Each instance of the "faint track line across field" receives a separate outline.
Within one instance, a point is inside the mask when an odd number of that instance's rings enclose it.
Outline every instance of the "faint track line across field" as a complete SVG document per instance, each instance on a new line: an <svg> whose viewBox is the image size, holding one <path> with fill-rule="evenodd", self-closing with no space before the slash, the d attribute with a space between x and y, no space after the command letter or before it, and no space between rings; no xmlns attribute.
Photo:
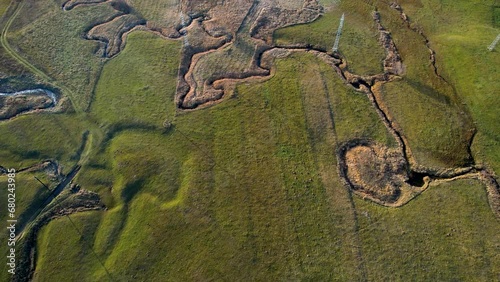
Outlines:
<svg viewBox="0 0 500 282"><path fill-rule="evenodd" d="M24 58L11 47L7 39L7 34L13 22L17 17L24 6L26 1L20 1L14 9L15 9L13 13L8 20L1 32L0 39L0 43L1 45L7 53L9 55L19 63L25 67L34 74L46 81L48 83L64 91L68 95L66 95L71 101L75 109L78 113L81 110L76 108L72 100L74 96L73 92L67 87L58 83L52 78L43 71L38 68L32 64L26 59ZM8 9L14 6L15 1L13 0L10 4Z"/></svg>

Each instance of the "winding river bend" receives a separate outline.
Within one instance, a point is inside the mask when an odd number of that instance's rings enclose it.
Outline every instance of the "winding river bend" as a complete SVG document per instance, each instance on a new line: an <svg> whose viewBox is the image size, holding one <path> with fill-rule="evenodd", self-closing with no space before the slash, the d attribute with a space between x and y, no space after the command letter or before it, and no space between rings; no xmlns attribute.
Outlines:
<svg viewBox="0 0 500 282"><path fill-rule="evenodd" d="M12 93L1 93L0 91L0 96L11 96L16 97L14 96L31 95L45 95L49 97L52 101L53 104L52 107L56 105L57 105L57 96L51 91L44 89L39 88L37 89L25 90Z"/></svg>
<svg viewBox="0 0 500 282"><path fill-rule="evenodd" d="M20 115L37 111L50 111L57 107L58 99L57 95L49 90L40 88L36 89L25 90L11 93L0 93L0 120L8 120Z"/></svg>

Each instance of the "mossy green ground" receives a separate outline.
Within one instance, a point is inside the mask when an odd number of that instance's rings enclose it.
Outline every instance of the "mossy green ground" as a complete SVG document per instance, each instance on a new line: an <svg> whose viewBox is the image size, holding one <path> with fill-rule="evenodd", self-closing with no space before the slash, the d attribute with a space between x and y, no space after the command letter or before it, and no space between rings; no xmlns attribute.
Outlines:
<svg viewBox="0 0 500 282"><path fill-rule="evenodd" d="M128 43L123 51L115 58L105 65L96 89L96 96L91 109L92 114L103 123L110 124L132 124L136 123L153 126L160 127L166 119L172 119L175 112L175 105L171 102L175 94L175 88L171 85L176 85L177 73L180 57L180 43L173 41L166 41L154 34L145 32L133 32L128 38Z"/></svg>
<svg viewBox="0 0 500 282"><path fill-rule="evenodd" d="M364 258L368 269L368 280L383 281L493 281L498 278L500 253L498 226L498 221L494 216L487 204L486 194L483 186L475 180L459 180L431 188L409 204L399 209L387 209L367 201L356 198L356 206L359 218L359 233L362 241Z"/></svg>
<svg viewBox="0 0 500 282"><path fill-rule="evenodd" d="M3 16L3 15L6 11L11 1L9 0L0 0L0 17Z"/></svg>
<svg viewBox="0 0 500 282"><path fill-rule="evenodd" d="M383 48L378 43L379 34L372 19L373 8L363 1L340 1L340 5L336 8L326 12L322 17L312 23L284 28L276 31L274 35L276 45L303 44L310 44L314 47L330 52L332 49L340 20L342 14L345 13L345 20L339 47L339 51L349 63L349 70L355 73L363 75L371 75L379 73L383 71L382 59L385 57Z"/></svg>
<svg viewBox="0 0 500 282"><path fill-rule="evenodd" d="M234 96L213 107L192 112L176 113L173 100L180 42L167 41L142 32L131 33L125 51L104 66L89 114L30 115L0 124L0 165L22 167L48 159L57 159L66 167L71 167L79 159L72 156L81 146L83 131L90 130L92 137L91 150L75 182L84 188L98 192L109 209L104 212L87 212L70 216L76 227L65 217L53 221L39 232L36 281L106 281L109 277L100 262L104 264L113 279L118 281L137 280L177 281L184 280L466 280L492 281L499 271L498 222L489 209L484 188L475 181L456 181L431 188L404 207L397 209L384 208L352 196L338 178L335 151L338 145L353 138L369 138L392 147L394 142L365 96L346 87L333 70L311 55L298 53L276 62L276 76L263 83L245 83L238 86ZM488 161L498 166L498 160L483 152L498 151L488 138L498 133L488 118L492 111L485 97L471 112L484 126L476 145ZM21 199L20 211L43 189L28 175L19 174ZM165 119L173 120L174 126L168 130L160 128ZM449 76L467 73L448 67ZM476 88L476 96L486 97L495 91L481 92ZM469 82L465 78L458 90L466 88ZM365 68L375 70L375 65L369 63ZM458 48L452 40L448 49ZM119 108L113 105L130 100ZM22 157L27 152L36 152L28 157ZM459 48L459 54L471 56Z"/></svg>

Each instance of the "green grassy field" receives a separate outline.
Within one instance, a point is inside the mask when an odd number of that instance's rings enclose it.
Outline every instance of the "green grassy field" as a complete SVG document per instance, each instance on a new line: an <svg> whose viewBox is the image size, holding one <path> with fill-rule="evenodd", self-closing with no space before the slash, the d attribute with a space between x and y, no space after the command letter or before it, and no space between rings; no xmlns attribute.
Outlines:
<svg viewBox="0 0 500 282"><path fill-rule="evenodd" d="M82 138L85 124L74 115L50 114L40 114L38 115L28 115L19 117L8 123L0 123L0 142L2 146L0 149L0 157L3 166L19 169L28 167L49 159L60 161L67 173L78 160L77 152L82 142ZM16 131L16 135L11 133Z"/></svg>
<svg viewBox="0 0 500 282"><path fill-rule="evenodd" d="M401 213L397 221L408 220L408 228L415 226L412 217L425 215L439 207L448 214L467 196L468 186L460 183L449 184L423 195L441 200L430 201L425 198L415 200L413 209L410 204L401 210L387 209L356 200L360 229L359 236L355 229L356 223L348 193L338 180L333 152L338 140L335 132L342 132L347 140L349 134L330 119L329 97L343 92L346 98L356 94L339 84L334 72L310 55L299 54L277 62L277 76L259 85L250 83L238 86L237 97L209 109L177 115L172 133L137 129L122 131L109 142L106 149L88 165L93 168L79 177L82 186L101 187L100 193L106 196L110 210L103 214L90 213L76 217L82 229L87 228L85 243L92 245L114 279L170 279L174 280L197 279L329 279L376 278L387 273L370 258L391 244L408 246L401 252L409 252L421 240L417 233L407 238L394 238L390 243L377 245L363 225L373 228L361 215L374 209L379 213L378 222L387 225L388 232L398 232L400 227L394 228L392 213ZM108 276L94 255L82 249L80 235L74 232L64 218L48 225L39 246L42 252L54 252L45 247L60 243L49 232L64 232L72 243L56 254L62 259L61 269L69 268L69 261L78 261L86 265L76 275L102 280ZM468 208L485 216L492 231L497 223L490 212L481 186L473 185L475 195L467 199ZM436 267L421 275L412 269L400 268L397 277L446 277ZM49 259L55 255L47 253L40 262L40 282L54 274L48 267L60 263ZM434 252L413 260L439 259L449 250L440 248L437 240L426 242ZM447 224L460 225L465 219L469 231L475 219L465 217L467 210L446 220ZM474 242L492 244L496 235L483 237L473 234L465 235ZM471 278L487 267L480 262L459 277ZM352 132L352 137L363 136L388 141L382 132L371 135L362 130ZM437 220L426 229L433 234L442 231ZM451 267L462 266L460 261L449 258L445 263ZM327 87L310 83L325 78ZM342 105L337 98L332 105ZM394 253L387 252L389 262ZM350 110L359 116L362 111ZM482 277L492 277L487 271ZM149 151L140 150L145 144ZM467 254L459 252L459 259ZM492 253L487 254L488 259L492 259Z"/></svg>
<svg viewBox="0 0 500 282"><path fill-rule="evenodd" d="M365 95L345 85L335 71L311 54L297 53L275 62L275 76L264 82L245 82L237 85L234 96L217 105L196 111L180 112L175 109L174 98L181 41L168 41L146 32L134 32L129 35L125 50L105 64L91 52L96 45L77 37L87 23L109 13L81 7L72 10L72 27L58 33L54 26L67 20L54 2L37 1L42 16L29 25L21 15L10 38L15 46L40 46L20 48L30 61L41 67L60 82L84 91L98 81L89 113L27 115L0 124L0 166L23 167L48 159L58 160L67 170L79 160L83 167L75 180L82 188L98 192L108 209L103 212L84 212L54 220L41 230L38 237L35 281L102 281L283 280L398 281L417 280L440 281L493 281L500 271L499 222L489 208L484 187L475 181L462 180L434 186L402 208L382 207L354 196L340 181L335 153L339 145L355 138L370 139L390 147L396 144ZM424 20L423 15L437 9L450 10L450 15L462 15L469 4L429 1L403 1L427 30L437 52L438 67L456 89L433 77L428 62L428 52L418 36L402 27L397 13L377 3L384 22L392 32L407 66L407 78L386 85L384 99L423 163L446 167L464 160L464 137L469 126L468 109L480 128L473 149L478 162L486 162L496 169L500 167L495 92L499 83L495 82L497 52L487 53L485 42L496 34L484 24L470 29L474 40L466 40L452 21L448 22L442 16ZM358 1L341 1L341 10L331 11L315 23L286 28L276 33L276 42L291 43L295 38L330 49L342 9L347 12L345 42L340 48L356 73L379 73L383 49L378 46L370 15L371 7ZM44 195L32 174L19 174L19 205L26 218ZM85 130L90 131L89 145L82 158L77 154ZM85 96L75 98L77 106L84 107L90 100L89 91ZM60 47L50 41L62 34L70 39ZM166 119L174 125L168 131L161 126ZM482 13L462 18L468 24ZM85 72L72 72L82 62ZM5 190L0 188L0 199L6 199ZM0 187L5 187L5 178L1 176ZM49 49L46 57L39 49ZM4 270L0 279L8 279ZM36 175L49 182L41 173Z"/></svg>
<svg viewBox="0 0 500 282"><path fill-rule="evenodd" d="M101 266L98 259L92 254L91 245L95 235L94 233L99 223L101 212L87 212L71 216L72 223L66 216L56 220L57 223L51 224L47 227L43 228L39 233L37 243L37 256L40 258L37 262L37 267L40 271L36 272L33 277L33 281L52 281L55 279L61 281L69 281L73 280L88 281L92 281L88 274L99 270ZM65 261L60 261L57 268L54 268L50 258L59 257L61 256L65 257ZM74 268L74 261L78 261L81 267ZM59 247L49 247L49 242L51 246L57 245ZM59 236L63 234L66 236Z"/></svg>
<svg viewBox="0 0 500 282"><path fill-rule="evenodd" d="M422 165L429 167L446 168L451 166L456 167L466 165L469 160L468 145L468 139L473 134L468 117L450 102L432 90L425 91L407 79L386 84L382 88L383 101L388 107L393 118L402 128L401 132L408 140L408 144L417 162Z"/></svg>
<svg viewBox="0 0 500 282"><path fill-rule="evenodd" d="M107 148L84 169L78 181L83 187L96 188L104 195L110 210L104 216L95 237L94 246L115 279L123 280L138 275L135 279L194 279L252 277L259 280L268 277L328 278L331 272L344 277L355 277L358 264L349 234L353 233L352 211L340 208L349 206L347 192L339 183L333 166L330 171L323 171L335 162L333 142L321 135L332 135L333 131L317 128L325 125L312 115L321 106L324 118L330 109L323 104L331 90L319 88L322 94L318 95L314 88L308 88L307 100L299 89L305 89L309 80L289 84L289 88L280 87L283 83L294 81L305 69L319 77L322 68L326 80L339 80L323 65L309 64L303 67L301 61L318 62L310 55L298 55L278 63L279 75L261 85L249 84L238 87L238 97L216 107L177 116L173 132L165 135L160 132L134 129L120 132L107 144ZM102 269L92 274L104 280L107 273ZM48 225L47 229L61 228L62 220ZM334 196L339 206L332 207L329 200ZM310 142L313 134L325 141ZM142 47L129 41L131 50ZM70 247L64 256L75 257ZM322 177L316 173L319 164L322 168ZM57 263L45 257L47 265ZM149 151L139 150L147 143ZM150 271L138 274L146 266ZM186 260L178 260L178 256L184 256ZM227 269L239 269L229 273ZM276 234L270 237L264 234Z"/></svg>
<svg viewBox="0 0 500 282"><path fill-rule="evenodd" d="M356 207L358 211L364 258L369 270L367 279L379 281L495 281L500 271L500 251L498 243L500 237L498 233L499 223L492 213L488 205L484 189L480 183L470 180L461 180L431 188L409 204L399 209L388 209L360 199L356 199Z"/></svg>
<svg viewBox="0 0 500 282"><path fill-rule="evenodd" d="M349 70L360 75L370 75L380 73L383 71L382 59L385 57L383 48L378 43L378 32L374 23L371 15L373 8L364 1L341 1L338 8L328 11L320 18L314 22L307 24L293 26L277 30L274 35L276 45L282 45L302 43L307 43L313 46L330 52L334 43L337 30L342 13L345 13L345 19L344 26L339 47L339 51L346 59L349 64Z"/></svg>
<svg viewBox="0 0 500 282"><path fill-rule="evenodd" d="M100 46L96 41L82 40L82 37L89 28L97 22L101 22L116 13L110 6L77 8L67 12L62 10L56 1L30 1L21 9L19 14L14 20L8 35L9 44L18 51L22 57L26 59L50 77L70 89L71 93L64 93L70 96L75 107L79 110L86 110L92 98L94 86L101 70L104 60L94 54ZM33 19L32 15L33 11L37 12L37 17Z"/></svg>
<svg viewBox="0 0 500 282"><path fill-rule="evenodd" d="M430 41L430 45L436 52L436 64L439 72L448 82L438 79L433 73L428 62L428 51L423 45L423 38L403 27L396 11L388 8L381 4L377 6L382 14L382 21L391 31L407 68L406 80L417 86L419 92L443 101L449 101L450 105L439 112L452 111L459 114L463 112L459 122L452 122L454 118L448 119L449 124L459 125L465 123L463 128L471 128L472 119L478 131L473 147L473 153L478 163L485 163L494 168L496 172L500 171L500 156L496 148L499 143L499 132L496 128L499 116L495 114L499 104L498 100L493 95L500 86L496 79L498 72L498 63L500 59L497 55L498 50L490 52L486 49L498 34L497 21L493 7L496 1L487 1L481 4L477 4L467 1L401 1L400 3L409 17L413 27L422 29ZM463 146L464 139L455 139L459 131L455 130L455 134L449 134L447 139L440 138L444 143L457 144L456 150ZM408 124L413 123L417 126L406 129L413 131L411 135L419 135L418 124L408 120ZM441 13L446 10L447 16L437 17L428 17L432 12ZM431 122L435 132L441 134L443 127L434 127L439 122ZM388 95L399 95L397 91L388 91ZM434 114L427 117L438 118ZM415 142L425 144L425 140ZM425 103L421 107L428 107Z"/></svg>
<svg viewBox="0 0 500 282"><path fill-rule="evenodd" d="M469 110L478 129L478 133L473 148L473 152L477 160L485 163L494 168L497 174L500 173L500 154L497 149L500 143L500 133L497 126L500 121L497 113L500 103L495 94L500 86L498 79L498 66L500 62L498 46L493 52L489 52L487 48L498 34L498 18L496 18L492 8L499 1L486 1L479 6L467 1L443 1L437 4L432 1L425 1L422 9L415 9L415 18L428 32L433 46L438 54L438 61L440 69L446 78L455 85L458 94ZM453 22L442 18L433 19L425 16L426 12L431 10L442 11L446 10L456 21Z"/></svg>
<svg viewBox="0 0 500 282"><path fill-rule="evenodd" d="M96 96L91 111L100 122L105 124L128 123L135 123L151 125L159 128L167 118L172 119L175 112L175 106L172 102L174 96L177 76L177 68L180 58L180 42L168 41L151 33L143 32L134 32L129 36L126 48L115 58L107 63L104 68L96 88Z"/></svg>

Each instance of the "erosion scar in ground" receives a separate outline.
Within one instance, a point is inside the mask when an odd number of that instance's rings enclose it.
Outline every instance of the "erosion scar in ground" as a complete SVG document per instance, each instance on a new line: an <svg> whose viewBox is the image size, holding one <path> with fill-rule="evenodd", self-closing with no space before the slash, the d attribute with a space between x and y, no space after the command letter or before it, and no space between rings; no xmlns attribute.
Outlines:
<svg viewBox="0 0 500 282"><path fill-rule="evenodd" d="M356 194L385 206L401 206L408 202L427 188L432 181L451 179L458 177L478 178L487 186L491 209L500 217L498 210L499 185L489 168L472 166L436 170L417 162L413 156L405 136L401 133L397 122L392 118L379 94L382 85L400 79L405 74L405 66L390 33L382 24L381 14L373 12L373 19L379 31L379 41L386 54L383 73L364 77L348 71L347 62L340 54L314 49L307 44L290 46L277 46L269 39L275 29L286 26L311 22L323 14L323 10L315 0L303 2L302 8L293 10L281 7L271 7L267 1L260 2L247 0L237 7L227 3L214 6L205 2L207 9L199 11L192 7L180 7L178 20L170 21L170 26L152 27L151 23L134 12L133 6L126 9L114 7L121 14L89 30L86 38L103 41L104 45L103 54L110 58L122 50L128 33L137 28L149 30L171 39L182 40L184 43L178 75L178 82L175 102L179 110L191 110L217 103L230 95L236 84L246 80L262 80L272 77L272 61L277 57L294 52L310 52L331 66L345 83L358 91L366 94L380 118L397 143L398 149L391 150L368 140L352 140L340 146L337 151L339 162L339 172L348 187ZM389 4L394 9L398 11L407 28L423 37L430 56L431 65L435 76L447 83L437 70L435 52L430 46L429 40L421 30L412 27L407 16L399 4ZM97 5L107 1L69 1L64 5ZM234 14L229 18L222 20L224 7L234 9ZM376 186L365 178L370 175L377 175L378 179ZM371 167L363 160L371 159L376 165ZM206 68L204 64L211 64L212 68ZM219 66L214 70L213 66L214 62Z"/></svg>

